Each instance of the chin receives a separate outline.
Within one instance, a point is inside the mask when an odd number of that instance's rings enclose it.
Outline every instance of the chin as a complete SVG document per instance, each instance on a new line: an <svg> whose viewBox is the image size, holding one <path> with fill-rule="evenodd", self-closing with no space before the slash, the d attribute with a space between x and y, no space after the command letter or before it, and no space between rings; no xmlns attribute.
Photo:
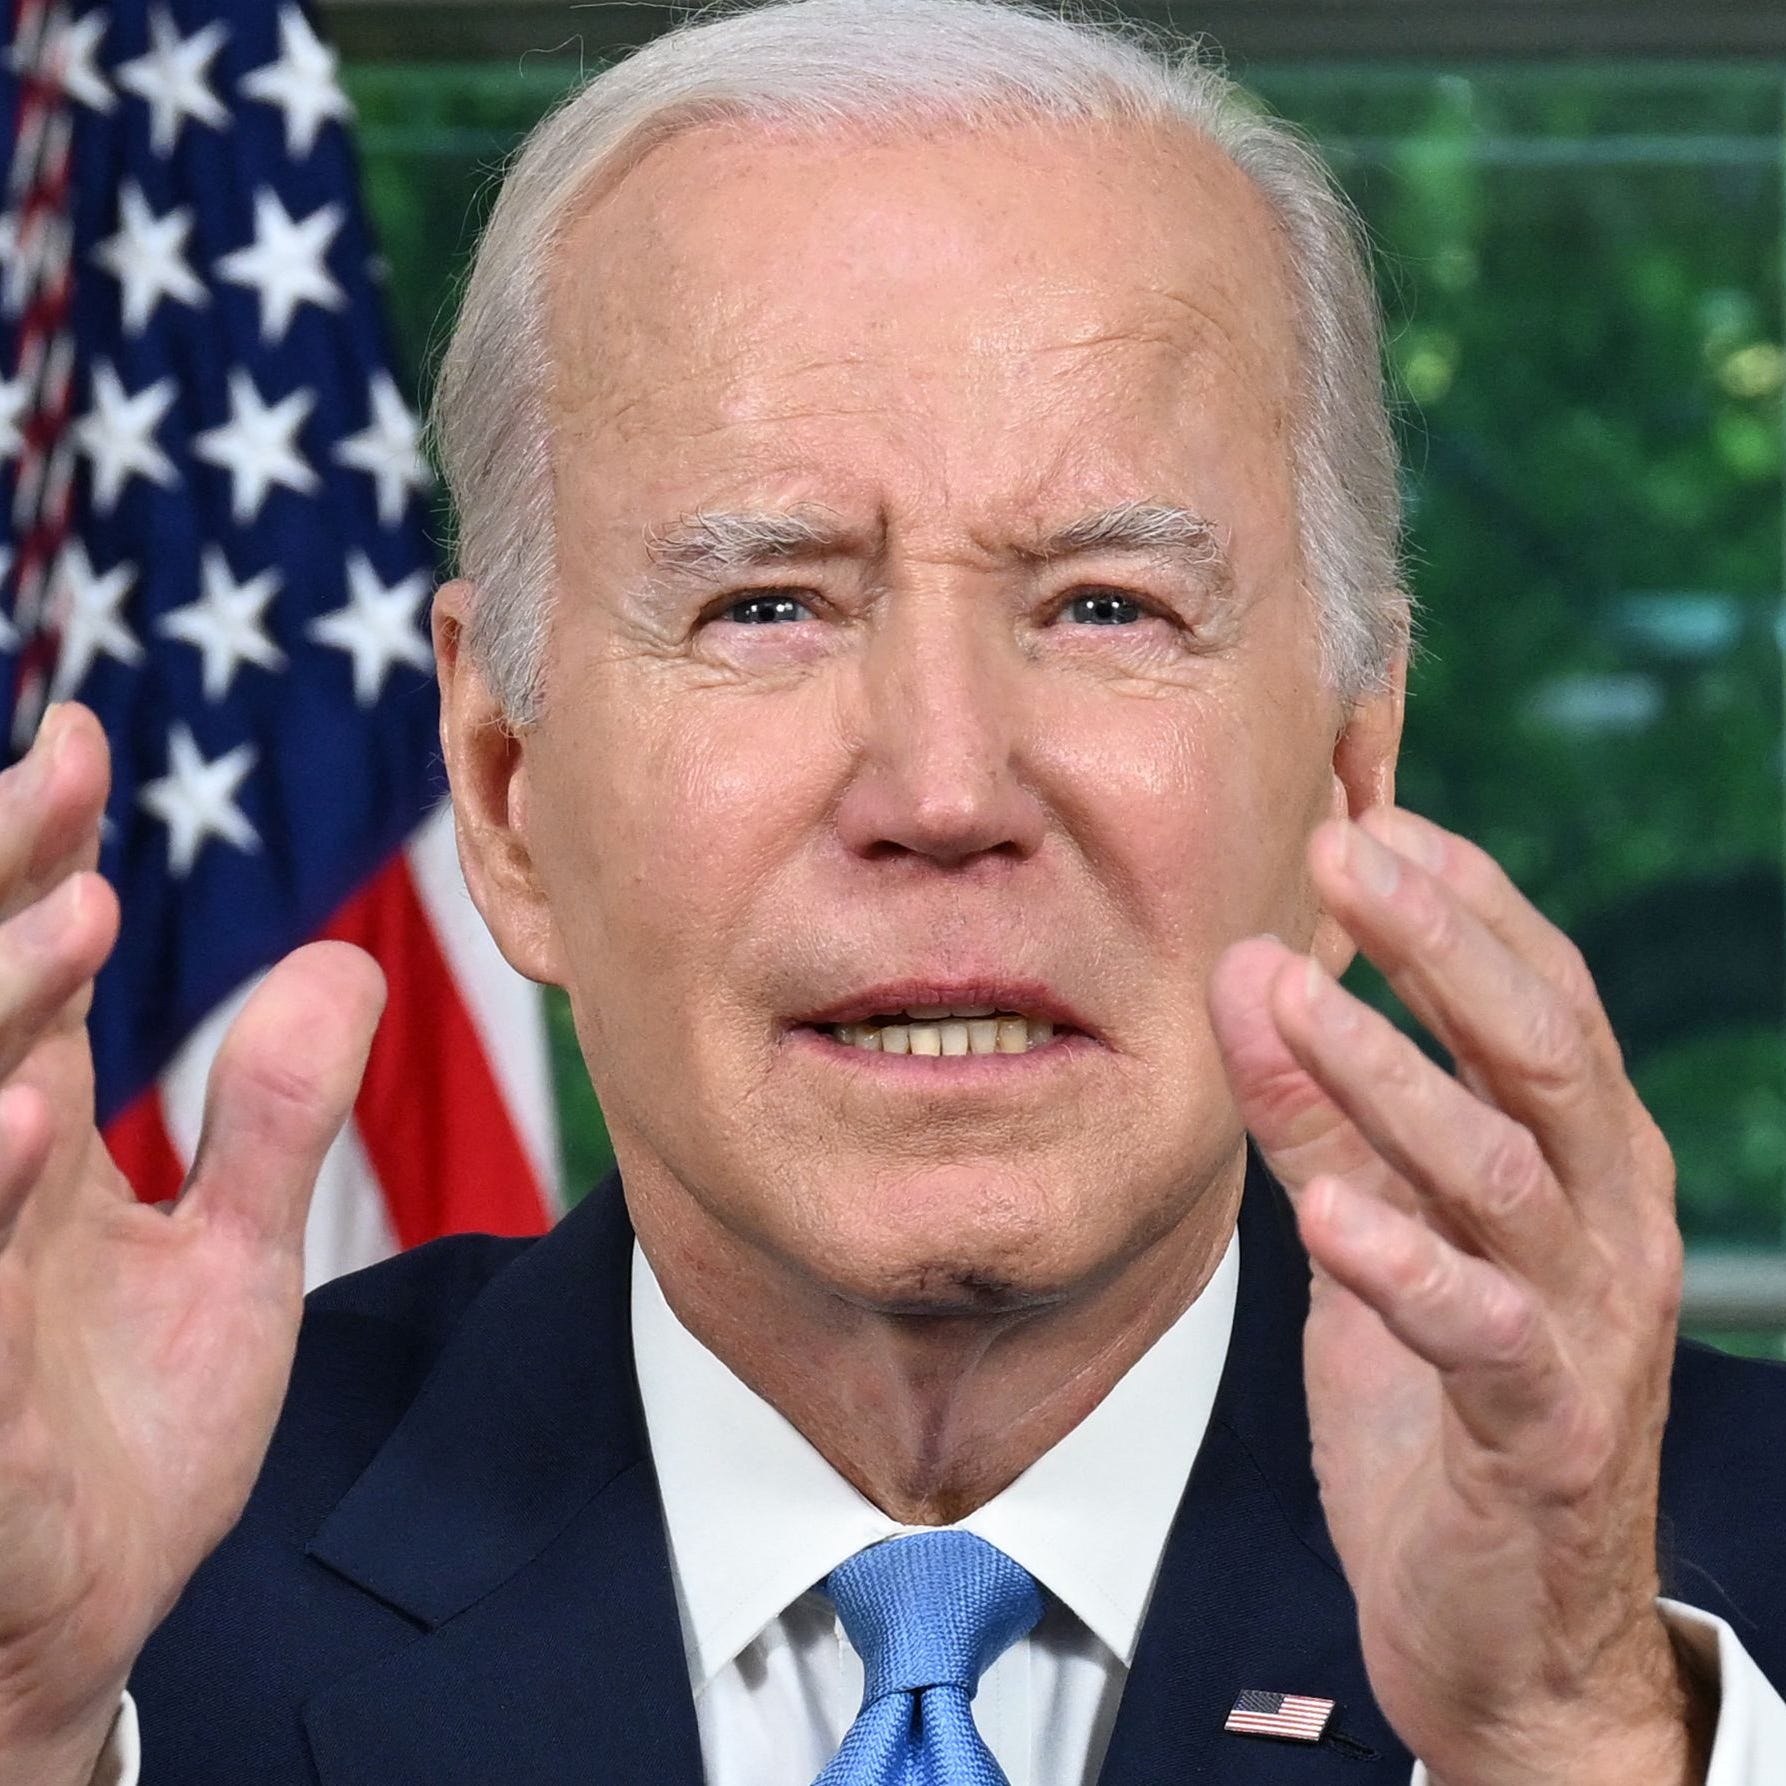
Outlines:
<svg viewBox="0 0 1786 1786"><path fill-rule="evenodd" d="M960 1315L1023 1311L1063 1301L1103 1265L1122 1237L1098 1233L1094 1212L1076 1206L1077 1200L1043 1175L983 1164L864 1170L848 1177L855 1188L840 1196L838 1179L814 1187L800 1248L812 1273L852 1303L886 1313Z"/></svg>

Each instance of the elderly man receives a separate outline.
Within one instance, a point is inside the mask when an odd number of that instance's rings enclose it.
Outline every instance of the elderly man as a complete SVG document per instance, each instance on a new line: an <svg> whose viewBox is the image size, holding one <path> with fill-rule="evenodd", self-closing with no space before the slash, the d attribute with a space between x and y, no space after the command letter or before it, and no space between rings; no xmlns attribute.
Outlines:
<svg viewBox="0 0 1786 1786"><path fill-rule="evenodd" d="M542 127L509 178L469 288L439 400L466 573L435 604L445 746L471 895L517 968L567 988L622 1171L542 1242L442 1242L297 1305L306 1189L351 1095L380 994L362 957L322 945L274 970L224 1047L194 1181L171 1213L136 1205L93 1135L81 1005L116 918L91 863L106 760L89 715L60 710L2 789L0 1003L0 1777L41 1786L130 1775L184 1786L711 1781L711 1786L1361 1781L1475 1786L1752 1786L1786 1777L1786 1574L1773 1533L1782 1373L1673 1346L1680 1263L1667 1149L1635 1098L1579 958L1476 848L1392 806L1406 623L1371 301L1343 211L1309 157L1205 68L990 0L800 0L682 29L594 82ZM1450 1076L1334 983L1361 947L1459 1062Z"/></svg>

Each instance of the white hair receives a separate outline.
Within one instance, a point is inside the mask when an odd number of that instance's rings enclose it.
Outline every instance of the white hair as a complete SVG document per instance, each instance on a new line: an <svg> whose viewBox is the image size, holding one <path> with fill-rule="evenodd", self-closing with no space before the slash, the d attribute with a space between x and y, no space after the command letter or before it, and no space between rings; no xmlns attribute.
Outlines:
<svg viewBox="0 0 1786 1786"><path fill-rule="evenodd" d="M757 122L796 129L896 131L915 122L978 125L1028 118L1075 124L1184 124L1216 144L1253 183L1283 229L1304 364L1292 445L1300 540L1326 679L1350 700L1381 688L1408 636L1410 605L1401 574L1397 456L1384 398L1378 310L1360 224L1317 156L1291 128L1267 116L1193 46L1169 46L1137 29L1061 18L1016 0L772 0L705 14L653 40L573 93L533 131L508 172L472 266L437 386L432 425L457 520L458 568L474 587L466 642L511 723L531 724L541 712L546 640L557 581L548 409L548 308L551 259L579 197L679 133L718 122Z"/></svg>

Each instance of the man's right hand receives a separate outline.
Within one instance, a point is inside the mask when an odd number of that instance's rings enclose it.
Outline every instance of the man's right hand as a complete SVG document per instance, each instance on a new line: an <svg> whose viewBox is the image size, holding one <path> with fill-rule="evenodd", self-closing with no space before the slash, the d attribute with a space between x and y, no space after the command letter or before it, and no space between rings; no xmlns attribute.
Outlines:
<svg viewBox="0 0 1786 1786"><path fill-rule="evenodd" d="M86 709L52 708L28 756L0 777L0 1786L55 1786L88 1780L137 1652L202 1560L238 1518L265 1452L289 1373L302 1301L302 1242L309 1198L326 1149L350 1112L383 1000L383 981L370 958L343 944L300 949L269 973L231 1028L211 1074L199 1152L184 1193L170 1210L139 1204L95 1129L92 1056L84 1024L93 978L117 937L117 900L94 869L109 772L106 739Z"/></svg>

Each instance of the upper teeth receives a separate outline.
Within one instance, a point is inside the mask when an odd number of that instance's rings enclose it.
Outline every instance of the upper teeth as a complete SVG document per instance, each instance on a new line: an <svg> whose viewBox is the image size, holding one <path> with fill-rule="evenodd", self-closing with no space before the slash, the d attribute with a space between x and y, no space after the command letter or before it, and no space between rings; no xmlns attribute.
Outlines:
<svg viewBox="0 0 1786 1786"><path fill-rule="evenodd" d="M875 1019L862 1024L836 1026L834 1033L839 1042L866 1050L932 1056L1005 1053L1019 1054L1053 1041L1054 1024L982 1006L972 1007L913 1007L896 1016Z"/></svg>

